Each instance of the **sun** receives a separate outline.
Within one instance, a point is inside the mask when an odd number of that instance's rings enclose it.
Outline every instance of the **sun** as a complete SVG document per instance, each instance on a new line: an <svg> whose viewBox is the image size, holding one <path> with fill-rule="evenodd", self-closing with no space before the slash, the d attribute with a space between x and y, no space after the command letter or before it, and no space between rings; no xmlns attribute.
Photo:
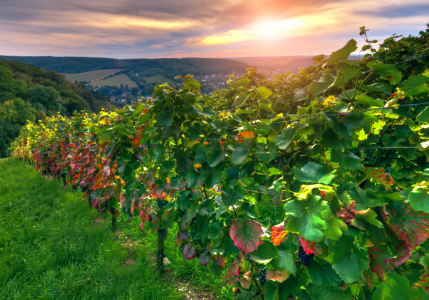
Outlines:
<svg viewBox="0 0 429 300"><path fill-rule="evenodd" d="M268 40L273 39L281 39L291 35L291 31L295 28L303 26L306 23L301 20L295 19L288 19L290 20L270 21L264 21L256 23L252 26L251 31L255 37L255 38Z"/></svg>

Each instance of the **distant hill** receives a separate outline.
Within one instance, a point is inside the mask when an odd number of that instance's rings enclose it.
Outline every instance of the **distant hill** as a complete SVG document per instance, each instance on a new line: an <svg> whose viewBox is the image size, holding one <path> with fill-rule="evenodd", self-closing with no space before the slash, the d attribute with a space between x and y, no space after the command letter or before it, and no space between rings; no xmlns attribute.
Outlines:
<svg viewBox="0 0 429 300"><path fill-rule="evenodd" d="M144 95L151 95L153 91L153 87L166 82L170 84L181 83L173 78L178 75L183 75L192 74L196 76L213 75L229 75L233 73L246 73L246 68L250 67L247 63L239 61L232 61L228 59L210 58L171 58L149 59L123 59L101 58L79 57L34 57L12 56L0 56L2 58L12 61L18 61L23 62L37 66L45 70L51 70L65 74L67 74L67 79L77 82L82 82L91 86L97 90L100 85L100 90L107 95L111 95L122 94L123 91L117 91L116 87L128 86L127 90L136 87ZM112 75L107 74L101 75L103 70L113 70L111 69L121 70ZM208 93L207 84L203 84L202 90Z"/></svg>
<svg viewBox="0 0 429 300"><path fill-rule="evenodd" d="M230 74L234 71L243 72L249 66L245 63L238 61L231 62L231 60L214 58L180 58L142 59L122 59L102 58L80 57L58 57L42 56L38 57L14 56L0 56L0 58L22 62L40 67L45 70L52 70L61 73L76 74L101 69L125 69L124 72L131 71L137 72L149 76L163 75L169 77L180 75L192 74L197 75L220 74Z"/></svg>

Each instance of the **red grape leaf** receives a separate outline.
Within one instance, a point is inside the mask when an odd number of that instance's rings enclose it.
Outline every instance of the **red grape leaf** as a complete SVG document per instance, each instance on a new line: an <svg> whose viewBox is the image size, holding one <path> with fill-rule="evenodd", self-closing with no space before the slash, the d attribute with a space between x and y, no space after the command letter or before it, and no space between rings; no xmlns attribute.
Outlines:
<svg viewBox="0 0 429 300"><path fill-rule="evenodd" d="M236 219L232 224L230 231L230 236L234 243L239 249L244 251L247 254L251 252L256 250L262 242L262 237L263 233L261 224L255 221L251 220L240 219Z"/></svg>
<svg viewBox="0 0 429 300"><path fill-rule="evenodd" d="M307 255L314 253L316 256L321 254L322 252L321 248L318 243L309 241L304 238L300 236L299 239L300 242L303 248Z"/></svg>
<svg viewBox="0 0 429 300"><path fill-rule="evenodd" d="M227 285L232 285L236 283L239 279L239 267L244 257L243 256L241 252L240 251L240 255L236 257L221 280L226 282Z"/></svg>
<svg viewBox="0 0 429 300"><path fill-rule="evenodd" d="M271 270L267 270L267 280L277 281L281 283L286 280L289 276L289 273L285 270L281 270L275 271Z"/></svg>
<svg viewBox="0 0 429 300"><path fill-rule="evenodd" d="M381 184L390 190L390 185L391 187L394 183L393 178L388 174L386 174L384 169L382 168L364 168L363 170L365 174L376 182Z"/></svg>
<svg viewBox="0 0 429 300"><path fill-rule="evenodd" d="M382 215L385 222L396 235L405 242L413 249L425 241L429 238L429 215L425 213L413 210L409 203L398 203L398 205L402 205L397 210L393 209L389 210L384 207L382 209Z"/></svg>
<svg viewBox="0 0 429 300"><path fill-rule="evenodd" d="M239 280L243 288L248 289L250 287L251 283L251 272L250 270L241 276Z"/></svg>
<svg viewBox="0 0 429 300"><path fill-rule="evenodd" d="M207 265L209 262L210 255L209 255L208 251L206 251L200 256L199 261L200 259L200 264L203 266Z"/></svg>
<svg viewBox="0 0 429 300"><path fill-rule="evenodd" d="M196 255L196 249L195 245L191 242L189 242L189 243L185 245L183 252L183 256L188 260L193 259Z"/></svg>
<svg viewBox="0 0 429 300"><path fill-rule="evenodd" d="M384 280L383 275L391 270L392 264L398 266L404 263L409 257L412 251L411 247L391 234L386 233L391 241L389 243L389 248L385 245L380 244L373 247L368 248L368 254L370 261L370 267L371 271L375 273L382 281Z"/></svg>

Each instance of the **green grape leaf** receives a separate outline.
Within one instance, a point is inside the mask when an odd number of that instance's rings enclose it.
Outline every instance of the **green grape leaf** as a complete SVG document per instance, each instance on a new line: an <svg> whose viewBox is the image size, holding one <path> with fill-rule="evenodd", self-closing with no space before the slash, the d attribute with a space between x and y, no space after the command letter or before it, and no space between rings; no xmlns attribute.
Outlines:
<svg viewBox="0 0 429 300"><path fill-rule="evenodd" d="M278 253L277 254L277 250L273 244L269 241L263 241L257 249L249 254L250 259L251 259L256 262L262 264L267 264L277 257Z"/></svg>
<svg viewBox="0 0 429 300"><path fill-rule="evenodd" d="M399 275L393 272L391 272L385 282L382 282L380 287L377 287L373 295L373 300L428 300L428 294L424 291L418 288L414 288L410 284L407 278Z"/></svg>
<svg viewBox="0 0 429 300"><path fill-rule="evenodd" d="M292 216L289 220L287 224L286 230L301 235L307 240L317 242L323 241L325 231L327 228L327 220L333 217L332 213L329 206L326 201L322 201L320 196L313 196L306 200L302 201L298 200L293 200L286 203L284 208L286 215Z"/></svg>
<svg viewBox="0 0 429 300"><path fill-rule="evenodd" d="M308 267L308 271L311 279L315 285L333 286L337 286L341 285L342 281L341 279L332 267L332 265L326 262L321 261L320 263L314 259L312 260Z"/></svg>
<svg viewBox="0 0 429 300"><path fill-rule="evenodd" d="M380 228L382 228L384 227L382 223L378 220L376 219L377 215L373 210L368 209L364 211L358 211L358 212L355 219L352 222L352 224L356 226L356 227L361 227L359 223L360 221L358 220L364 220L364 221L369 223ZM355 225L355 222L359 224L358 226ZM366 228L366 223L365 226L364 228Z"/></svg>
<svg viewBox="0 0 429 300"><path fill-rule="evenodd" d="M264 294L263 292L264 298L266 300L279 300L279 287L277 283L274 283L270 281L267 281L264 287Z"/></svg>
<svg viewBox="0 0 429 300"><path fill-rule="evenodd" d="M248 144L246 143L244 143L239 146L235 148L232 154L231 161L232 164L237 165L242 164L246 159L248 154L249 148Z"/></svg>
<svg viewBox="0 0 429 300"><path fill-rule="evenodd" d="M289 146L292 141L294 137L294 133L292 129L286 129L283 134L277 136L275 140L276 145L281 149L285 149Z"/></svg>
<svg viewBox="0 0 429 300"><path fill-rule="evenodd" d="M382 92L387 95L390 95L392 86L391 85L387 83L378 82L367 86L365 85L358 85L358 87L368 92Z"/></svg>
<svg viewBox="0 0 429 300"><path fill-rule="evenodd" d="M257 92L260 97L265 100L272 94L271 90L270 90L264 86L261 86L257 88Z"/></svg>
<svg viewBox="0 0 429 300"><path fill-rule="evenodd" d="M331 155L333 163L334 162L338 162L341 168L350 169L356 170L361 168L361 159L357 156L350 152L350 151L346 150L343 152L340 150L333 150Z"/></svg>
<svg viewBox="0 0 429 300"><path fill-rule="evenodd" d="M277 245L278 256L278 260L277 264L279 269L283 269L296 276L297 270L297 269L294 258L294 247L288 240L284 240L278 247Z"/></svg>
<svg viewBox="0 0 429 300"><path fill-rule="evenodd" d="M234 241L227 235L224 235L223 240L224 240L225 254L226 255L238 254L240 250L239 249L238 247L234 245Z"/></svg>
<svg viewBox="0 0 429 300"><path fill-rule="evenodd" d="M348 227L345 222L341 219L337 217L333 217L333 218L327 220L327 228L325 232L325 236L330 239L336 241L341 237L344 231L347 231Z"/></svg>
<svg viewBox="0 0 429 300"><path fill-rule="evenodd" d="M410 203L412 208L417 211L422 211L426 213L429 213L429 194L424 186L417 186L408 194L409 203Z"/></svg>
<svg viewBox="0 0 429 300"><path fill-rule="evenodd" d="M323 73L320 80L318 81L313 81L308 91L311 95L317 95L322 93L329 89L333 85L337 78L333 75L329 73Z"/></svg>
<svg viewBox="0 0 429 300"><path fill-rule="evenodd" d="M233 104L235 108L236 107L240 107L241 106L246 102L250 95L250 93L248 94L241 94L237 96L236 97Z"/></svg>
<svg viewBox="0 0 429 300"><path fill-rule="evenodd" d="M392 85L394 85L399 84L402 78L402 74L394 65L379 63L372 61L367 64L367 65L373 72L380 75L384 78L389 80Z"/></svg>
<svg viewBox="0 0 429 300"><path fill-rule="evenodd" d="M339 288L331 287L320 285L310 285L308 289L309 292L312 300L348 300L352 299L352 293L350 289L343 290Z"/></svg>
<svg viewBox="0 0 429 300"><path fill-rule="evenodd" d="M342 85L351 79L355 78L361 75L362 73L363 72L347 63L340 62L338 66L338 71L336 79L334 83L333 82L333 86L340 86Z"/></svg>
<svg viewBox="0 0 429 300"><path fill-rule="evenodd" d="M386 204L383 198L379 198L375 196L373 196L370 192L366 190L362 190L360 187L357 186L353 187L344 193L341 197L342 200L348 205L351 201L355 201L357 211L364 210L365 210L371 207L383 206Z"/></svg>
<svg viewBox="0 0 429 300"><path fill-rule="evenodd" d="M213 168L225 159L225 154L219 142L213 142L206 146L206 156L208 165Z"/></svg>
<svg viewBox="0 0 429 300"><path fill-rule="evenodd" d="M171 126L174 113L174 108L169 109L171 110L163 110L161 111L157 120L157 125L160 126L165 126L167 127Z"/></svg>
<svg viewBox="0 0 429 300"><path fill-rule="evenodd" d="M271 103L267 101L263 101L265 102L259 102L258 104L259 108L269 112L273 113L275 112L273 108L272 110Z"/></svg>
<svg viewBox="0 0 429 300"><path fill-rule="evenodd" d="M188 135L191 140L198 140L201 134L201 125L197 123L195 124L187 130Z"/></svg>
<svg viewBox="0 0 429 300"><path fill-rule="evenodd" d="M294 192L294 194L297 198L302 200L306 199L311 192L315 189L318 189L322 198L328 201L332 200L335 194L335 191L333 187L320 184L316 184L314 185L301 185L301 186L298 192Z"/></svg>
<svg viewBox="0 0 429 300"><path fill-rule="evenodd" d="M428 81L429 81L427 77L423 75L416 75L418 76L411 77L405 81L399 84L399 88L408 95L412 96L423 93L427 94L429 91Z"/></svg>
<svg viewBox="0 0 429 300"><path fill-rule="evenodd" d="M334 179L335 175L329 172L327 168L318 164L310 162L304 166L300 169L294 167L295 176L296 180L303 182L311 182L325 184L330 184L333 179Z"/></svg>
<svg viewBox="0 0 429 300"><path fill-rule="evenodd" d="M328 246L330 254L328 258L332 263L332 267L338 274L344 282L349 283L360 280L361 278L361 271L369 268L369 260L367 256L363 252L359 250L355 242L353 237L344 235L337 241L331 241Z"/></svg>
<svg viewBox="0 0 429 300"><path fill-rule="evenodd" d="M349 57L351 53L357 50L357 43L354 39L350 39L344 47L332 53L327 63L327 64L331 64L335 62L345 60Z"/></svg>
<svg viewBox="0 0 429 300"><path fill-rule="evenodd" d="M231 80L230 86L231 88L239 86L245 86L247 85L252 81L245 75L242 76L238 78L233 78L235 79Z"/></svg>
<svg viewBox="0 0 429 300"><path fill-rule="evenodd" d="M425 122L423 123L429 122L429 107L427 107L422 111L421 111L419 115L417 115L416 121L419 122Z"/></svg>
<svg viewBox="0 0 429 300"><path fill-rule="evenodd" d="M208 238L211 240L216 240L219 235L221 231L221 224L218 222L211 222L210 225L209 229Z"/></svg>

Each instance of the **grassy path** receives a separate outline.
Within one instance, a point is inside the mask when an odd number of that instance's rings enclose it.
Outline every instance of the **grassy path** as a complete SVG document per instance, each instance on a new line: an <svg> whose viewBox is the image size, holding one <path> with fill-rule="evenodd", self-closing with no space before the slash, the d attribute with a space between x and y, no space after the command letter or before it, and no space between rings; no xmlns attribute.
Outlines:
<svg viewBox="0 0 429 300"><path fill-rule="evenodd" d="M233 299L230 290L224 288L219 278L214 277L207 268L199 265L198 260L184 261L175 244L175 233L170 231L166 246L166 252L172 264L168 267L166 275L160 278L155 271L156 234L150 234L138 229L139 218L134 218L132 223L126 223L126 216L121 216L118 222L119 229L114 234L110 230L110 216L102 217L93 209L89 209L87 203L81 203L81 193L63 190L60 183L55 180L50 181L22 162L10 159L2 159L0 166L0 299Z"/></svg>

